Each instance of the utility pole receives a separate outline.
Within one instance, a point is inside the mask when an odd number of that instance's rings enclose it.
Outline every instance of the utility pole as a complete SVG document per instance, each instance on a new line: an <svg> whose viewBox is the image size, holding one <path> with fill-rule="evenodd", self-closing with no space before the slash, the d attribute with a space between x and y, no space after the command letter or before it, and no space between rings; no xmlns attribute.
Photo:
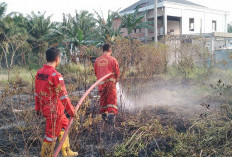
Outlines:
<svg viewBox="0 0 232 157"><path fill-rule="evenodd" d="M156 44L158 40L157 37L157 0L154 0L154 41Z"/></svg>

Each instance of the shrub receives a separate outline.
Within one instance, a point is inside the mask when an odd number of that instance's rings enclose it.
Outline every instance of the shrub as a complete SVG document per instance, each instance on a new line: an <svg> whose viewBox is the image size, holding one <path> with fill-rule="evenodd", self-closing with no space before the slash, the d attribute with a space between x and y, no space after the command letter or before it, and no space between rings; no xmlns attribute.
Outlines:
<svg viewBox="0 0 232 157"><path fill-rule="evenodd" d="M138 60L138 57L136 57L137 59L136 65L138 72L148 77L151 76L153 76L155 74L160 74L166 71L167 62L166 61L166 46L164 46L164 45L160 43L155 46L153 44L149 44L143 45L139 47L139 55L141 56Z"/></svg>
<svg viewBox="0 0 232 157"><path fill-rule="evenodd" d="M136 77L142 78L144 77L148 78L152 78L154 74L158 74L162 73L167 70L166 69L167 63L166 59L166 55L167 47L160 43L155 46L151 44L144 44L137 40L131 40L124 38L118 38L114 41L116 42L113 44L113 54L116 58L118 60L121 71L121 78L124 79L129 75L128 72L131 69L136 69L137 75L136 73ZM135 74L133 70L133 77L134 75Z"/></svg>

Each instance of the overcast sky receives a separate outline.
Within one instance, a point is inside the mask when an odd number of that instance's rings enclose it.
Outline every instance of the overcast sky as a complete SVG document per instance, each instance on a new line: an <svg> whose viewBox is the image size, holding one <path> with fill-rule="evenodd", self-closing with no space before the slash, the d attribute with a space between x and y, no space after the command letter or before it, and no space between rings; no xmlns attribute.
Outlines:
<svg viewBox="0 0 232 157"><path fill-rule="evenodd" d="M69 13L74 14L76 9L78 11L83 10L87 10L91 12L95 12L93 10L100 12L102 11L105 17L107 14L108 10L112 10L115 11L119 9L123 9L128 6L138 1L139 0L1 0L1 2L6 2L8 5L7 13L13 12L14 11L26 14L30 14L33 10L35 12L39 11L42 12L46 11L46 15L53 15L52 20L55 21L61 21L62 19L62 13ZM188 0L213 9L217 9L221 10L232 11L232 0ZM232 21L232 18L230 18L230 21Z"/></svg>

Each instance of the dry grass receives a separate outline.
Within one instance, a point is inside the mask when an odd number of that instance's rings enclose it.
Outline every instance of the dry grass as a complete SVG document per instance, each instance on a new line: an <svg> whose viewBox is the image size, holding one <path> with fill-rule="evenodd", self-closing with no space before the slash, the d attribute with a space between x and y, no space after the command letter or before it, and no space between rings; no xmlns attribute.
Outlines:
<svg viewBox="0 0 232 157"><path fill-rule="evenodd" d="M231 121L221 114L221 112L212 112L208 115L199 115L199 118L192 120L185 117L181 117L177 114L164 107L149 107L142 110L131 112L128 111L120 112L117 118L115 129L109 130L108 126L102 124L101 117L97 114L98 100L90 96L85 102L79 111L76 119L70 133L72 148L79 151L80 156L126 156L189 156L231 156L231 151L230 149L232 140L231 127ZM1 127L0 131L4 138L2 138L0 147L2 155L7 155L20 154L26 156L39 155L42 139L43 139L45 123L44 119L39 119L35 116L33 102L33 96L27 89L33 90L30 84L20 84L19 80L4 90L5 95L1 98L1 103L4 108L1 111L0 118L1 126L8 126L6 127ZM72 96L73 103L77 103L81 96ZM29 96L25 98L21 93L25 93Z"/></svg>

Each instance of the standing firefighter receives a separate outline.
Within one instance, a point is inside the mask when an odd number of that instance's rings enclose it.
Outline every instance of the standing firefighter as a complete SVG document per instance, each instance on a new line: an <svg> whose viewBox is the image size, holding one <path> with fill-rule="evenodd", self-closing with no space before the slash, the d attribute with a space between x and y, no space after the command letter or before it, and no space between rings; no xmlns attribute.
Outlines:
<svg viewBox="0 0 232 157"><path fill-rule="evenodd" d="M46 119L46 130L44 139L41 150L41 157L51 157L53 154L54 147L58 136L59 142L62 138L64 133L67 126L69 122L68 118L64 115L64 109L70 116L74 116L74 109L68 96L67 93L62 75L56 71L55 67L59 65L61 60L60 55L60 51L56 48L51 48L46 51L46 56L47 64L45 65L37 72L35 82L35 109L38 115L42 114ZM64 157L73 156L77 156L79 153L71 151L69 142L69 138L67 137L62 147L62 156Z"/></svg>
<svg viewBox="0 0 232 157"><path fill-rule="evenodd" d="M95 60L94 68L97 79L99 79L109 73L114 73L110 77L105 79L104 81L100 82L98 87L100 96L100 113L102 114L102 118L110 125L114 125L115 114L116 115L118 111L117 104L117 95L116 84L118 80L119 76L119 68L117 60L115 58L111 57L112 52L111 48L109 44L105 44L103 47L103 55Z"/></svg>

